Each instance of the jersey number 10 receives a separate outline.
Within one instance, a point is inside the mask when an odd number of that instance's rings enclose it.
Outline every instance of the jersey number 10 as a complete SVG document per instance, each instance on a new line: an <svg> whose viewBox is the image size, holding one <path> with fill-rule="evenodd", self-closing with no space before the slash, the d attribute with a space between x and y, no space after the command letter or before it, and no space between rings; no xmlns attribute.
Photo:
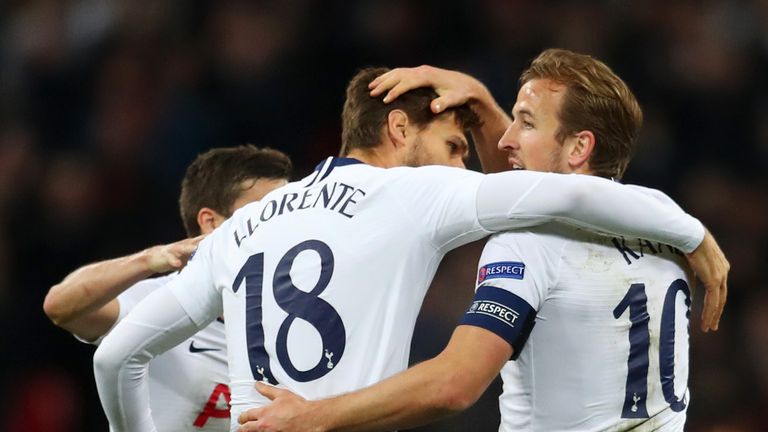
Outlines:
<svg viewBox="0 0 768 432"><path fill-rule="evenodd" d="M650 339L648 324L650 319L647 309L647 298L644 283L636 283L631 285L627 293L612 313L617 320L628 308L631 325L629 333L630 350L628 360L628 372L625 397L621 418L649 418L646 405ZM689 287L683 279L677 279L669 286L664 301L659 334L659 367L661 384L664 398L674 412L679 412L686 408L685 400L678 399L674 392L674 361L675 325L675 305L678 292L684 292L687 310L685 318L689 317L691 301Z"/></svg>
<svg viewBox="0 0 768 432"><path fill-rule="evenodd" d="M338 312L326 301L318 297L328 286L334 269L334 256L328 245L318 240L307 240L291 248L280 260L275 270L272 284L273 294L277 303L288 315L280 326L276 339L276 348L277 358L284 371L293 379L300 382L306 382L318 379L329 373L339 361L344 353L346 341L346 331ZM264 253L259 253L249 257L235 278L232 288L236 294L244 279L246 290L246 334L250 367L255 379L273 384L277 384L270 367L270 359L265 347L265 337L262 322L262 300L264 265ZM300 318L314 327L321 337L323 351L317 364L308 370L300 370L295 367L288 353L288 334L291 326L296 318ZM303 291L294 285L290 273L294 260L303 251L313 251L320 256L320 276L314 288L308 292Z"/></svg>

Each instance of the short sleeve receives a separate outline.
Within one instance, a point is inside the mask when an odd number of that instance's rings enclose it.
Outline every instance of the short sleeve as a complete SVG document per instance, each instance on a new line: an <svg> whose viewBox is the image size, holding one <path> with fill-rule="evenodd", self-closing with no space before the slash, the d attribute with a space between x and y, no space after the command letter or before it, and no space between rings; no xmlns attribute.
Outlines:
<svg viewBox="0 0 768 432"><path fill-rule="evenodd" d="M478 267L475 297L460 324L482 327L505 339L514 349L513 359L517 358L524 346L534 326L536 314L547 297L550 290L556 282L560 254L555 254L552 247L548 247L545 240L530 232L509 232L493 236L485 246Z"/></svg>
<svg viewBox="0 0 768 432"><path fill-rule="evenodd" d="M489 240L484 249L479 262L476 283L476 290L485 286L500 288L510 292L522 298L536 310L540 308L556 278L556 268L559 264L559 256L554 259L550 255L542 237L528 231L503 233L492 236Z"/></svg>

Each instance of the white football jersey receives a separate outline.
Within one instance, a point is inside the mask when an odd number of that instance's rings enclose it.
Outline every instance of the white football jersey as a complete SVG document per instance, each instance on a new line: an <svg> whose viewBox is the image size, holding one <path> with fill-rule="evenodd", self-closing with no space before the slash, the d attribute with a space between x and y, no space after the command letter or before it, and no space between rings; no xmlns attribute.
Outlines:
<svg viewBox="0 0 768 432"><path fill-rule="evenodd" d="M427 289L444 254L455 247L479 239L492 231L533 225L550 216L554 203L544 196L555 186L541 183L544 177L568 184L573 177L529 172L505 173L487 176L472 171L436 166L417 168L376 168L348 158L329 158L311 175L268 194L262 201L245 206L203 242L176 282L169 287L191 319L201 326L223 310L226 321L233 419L246 409L268 403L253 387L254 379L284 386L306 398L315 399L363 388L403 370L407 366L413 327ZM700 225L693 221L680 229L697 236ZM581 176L583 180L623 189L609 181Z"/></svg>
<svg viewBox="0 0 768 432"><path fill-rule="evenodd" d="M220 431L228 431L230 426L228 376L226 342L223 322L216 320L183 343L154 358L149 365L149 388L152 417L159 432ZM147 279L136 284L118 296L120 311L118 322L130 312L134 306L152 292L174 279L179 273L174 273L163 277Z"/></svg>
<svg viewBox="0 0 768 432"><path fill-rule="evenodd" d="M252 386L255 380L281 385L311 399L360 389L406 368L412 331L423 297L445 252L495 231L527 227L554 220L670 243L690 252L702 241L704 226L673 205L665 204L610 181L594 177L517 171L486 175L461 169L435 166L416 168L377 168L349 158L328 158L308 177L271 192L259 202L244 206L200 243L197 251L176 279L144 300L116 327L95 354L94 368L101 401L110 422L130 431L154 431L146 411L148 392L142 371L152 356L163 352L224 313L232 397L232 429L237 429L236 417L244 410L268 402Z"/></svg>
<svg viewBox="0 0 768 432"><path fill-rule="evenodd" d="M293 183L238 211L216 235L202 243L184 273L192 284L209 281L217 288L206 297L192 297L190 286L174 285L176 296L194 321L210 318L209 310L223 300L229 350L233 419L243 410L269 402L254 390L254 379L286 387L304 397L314 399L358 389L372 384L407 368L412 331L425 293L444 254L451 249L490 234L478 222L475 205L475 192L484 176L472 171L433 167L422 169L400 168L382 169L360 164L325 167L300 182ZM335 164L345 164L347 159L334 159Z"/></svg>
<svg viewBox="0 0 768 432"><path fill-rule="evenodd" d="M502 336L516 349L512 359L501 371L505 390L500 398L501 431L595 431L646 430L683 431L688 403L688 331L690 304L689 282L683 254L669 246L645 240L599 235L559 224L548 224L525 231L497 234L489 240L480 259L476 297L464 318L464 323L484 327Z"/></svg>

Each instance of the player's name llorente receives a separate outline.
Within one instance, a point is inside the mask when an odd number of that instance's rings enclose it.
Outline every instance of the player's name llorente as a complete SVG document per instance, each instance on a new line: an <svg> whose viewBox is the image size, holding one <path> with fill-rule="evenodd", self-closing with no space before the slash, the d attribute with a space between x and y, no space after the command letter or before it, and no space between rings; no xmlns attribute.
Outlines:
<svg viewBox="0 0 768 432"><path fill-rule="evenodd" d="M233 230L234 239L238 247L244 239L252 235L260 225L278 216L296 211L319 207L325 209L336 212L341 215L351 219L354 215L355 206L361 198L367 194L361 189L340 182L324 183L319 187L306 189L301 193L292 192L283 194L279 198L267 201L263 206L258 218L252 217L247 219L243 231Z"/></svg>

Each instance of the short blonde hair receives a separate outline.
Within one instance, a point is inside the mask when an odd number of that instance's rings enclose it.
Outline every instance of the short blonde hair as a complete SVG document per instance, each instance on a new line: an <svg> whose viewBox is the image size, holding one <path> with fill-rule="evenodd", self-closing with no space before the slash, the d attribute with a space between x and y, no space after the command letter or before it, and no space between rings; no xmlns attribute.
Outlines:
<svg viewBox="0 0 768 432"><path fill-rule="evenodd" d="M595 136L595 147L589 161L590 167L595 175L611 178L621 178L629 164L643 119L642 111L634 95L627 85L604 63L588 55L580 54L562 49L548 49L541 53L522 74L520 78L520 86L534 79L549 79L564 85L567 89L559 115L561 125L556 138L562 143L567 136L585 130L591 131Z"/></svg>

